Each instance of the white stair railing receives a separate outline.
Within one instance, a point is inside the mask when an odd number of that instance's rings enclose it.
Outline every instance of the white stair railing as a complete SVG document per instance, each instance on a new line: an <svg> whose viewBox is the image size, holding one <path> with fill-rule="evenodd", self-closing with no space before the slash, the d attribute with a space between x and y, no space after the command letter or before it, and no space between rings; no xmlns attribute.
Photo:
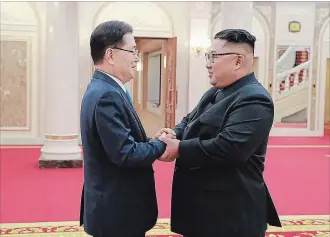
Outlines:
<svg viewBox="0 0 330 237"><path fill-rule="evenodd" d="M275 81L276 95L277 97L288 93L291 88L294 87L301 86L307 84L306 82L308 79L308 71L311 65L311 60L304 62L308 57L308 55L301 53L302 58L298 59L302 63L294 67L294 65L296 62L297 52L305 50L300 47L296 46L289 46L277 61L276 64L276 71L277 73L275 77Z"/></svg>
<svg viewBox="0 0 330 237"><path fill-rule="evenodd" d="M280 122L282 118L288 116L301 110L307 107L308 91L308 75L311 65L312 61L308 60L309 56L308 49L302 47L294 46L289 46L277 61L276 66L275 85L276 91L275 99L276 117L275 121ZM297 67L293 65L298 64Z"/></svg>
<svg viewBox="0 0 330 237"><path fill-rule="evenodd" d="M276 62L276 71L277 73L281 73L289 69L290 69L294 66L296 57L296 50L297 46L289 46L286 50L280 57Z"/></svg>
<svg viewBox="0 0 330 237"><path fill-rule="evenodd" d="M296 74L301 71L305 71L308 70L311 64L311 60L309 60L297 66L286 71L280 73L276 75L276 80L280 80L280 81L289 76L292 74Z"/></svg>
<svg viewBox="0 0 330 237"><path fill-rule="evenodd" d="M286 93L291 89L294 87L303 86L307 86L308 76L308 71L310 67L311 63L311 60L308 61L293 68L284 72L280 73L276 75L276 95L279 96L284 93Z"/></svg>

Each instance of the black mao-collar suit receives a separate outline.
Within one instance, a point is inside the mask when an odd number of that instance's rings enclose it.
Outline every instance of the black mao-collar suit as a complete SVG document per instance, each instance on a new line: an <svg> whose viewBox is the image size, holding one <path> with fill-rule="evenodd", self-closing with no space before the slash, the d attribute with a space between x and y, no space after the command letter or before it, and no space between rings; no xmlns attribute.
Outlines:
<svg viewBox="0 0 330 237"><path fill-rule="evenodd" d="M188 236L207 237L256 237L263 236L267 227L267 223L277 226L281 225L275 208L263 178L264 165L269 134L273 122L274 112L274 105L269 94L252 73L242 78L230 86L223 89L211 88L204 95L195 109L182 120L174 129L180 142L179 147L179 157L176 162L174 174L172 192L171 231Z"/></svg>

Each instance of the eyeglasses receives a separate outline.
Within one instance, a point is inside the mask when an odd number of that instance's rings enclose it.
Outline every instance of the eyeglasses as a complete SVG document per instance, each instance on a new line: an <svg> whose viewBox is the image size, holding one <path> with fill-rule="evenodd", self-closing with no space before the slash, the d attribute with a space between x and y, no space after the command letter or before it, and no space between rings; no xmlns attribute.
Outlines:
<svg viewBox="0 0 330 237"><path fill-rule="evenodd" d="M137 56L139 52L138 49L132 50L128 50L116 47L112 47L111 49L116 49L124 51L129 52L136 56Z"/></svg>
<svg viewBox="0 0 330 237"><path fill-rule="evenodd" d="M215 56L233 55L241 55L237 53L205 53L205 57L207 62L212 63L214 63L214 59L218 57Z"/></svg>

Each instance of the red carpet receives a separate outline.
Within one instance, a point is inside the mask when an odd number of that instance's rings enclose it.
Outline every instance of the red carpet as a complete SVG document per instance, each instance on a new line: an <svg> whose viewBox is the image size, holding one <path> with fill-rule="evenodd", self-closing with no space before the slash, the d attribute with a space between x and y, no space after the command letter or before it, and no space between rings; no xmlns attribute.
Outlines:
<svg viewBox="0 0 330 237"><path fill-rule="evenodd" d="M280 215L326 215L330 214L330 188L329 184L330 170L330 158L325 156L329 153L329 148L320 148L316 149L308 148L269 148L266 160L266 167L264 175L276 206Z"/></svg>
<svg viewBox="0 0 330 237"><path fill-rule="evenodd" d="M78 220L83 173L82 169L47 169L43 170L38 168L38 160L40 153L39 148L0 148L0 155L0 223L19 223L44 222L73 221ZM330 158L325 155L330 155L329 148L277 148L269 146L266 165L265 178L274 199L280 215L330 215L329 199L330 198L329 189ZM174 163L166 163L156 162L155 167L156 183L159 208L159 218L170 218L170 198L172 178L172 174ZM285 139L271 138L271 145L290 144L326 145L329 138L318 138L311 142L312 139Z"/></svg>
<svg viewBox="0 0 330 237"><path fill-rule="evenodd" d="M82 169L38 169L38 161L40 154L40 149L34 148L28 148L24 149L18 148L6 148L0 150L1 154L0 173L0 198L1 202L0 207L0 223L51 221L77 220L78 215L80 195L82 184L83 173Z"/></svg>

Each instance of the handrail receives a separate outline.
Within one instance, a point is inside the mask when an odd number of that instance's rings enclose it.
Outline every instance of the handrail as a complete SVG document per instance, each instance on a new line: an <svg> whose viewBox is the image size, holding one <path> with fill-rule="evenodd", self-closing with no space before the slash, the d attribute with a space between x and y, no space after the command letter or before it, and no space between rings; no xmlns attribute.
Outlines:
<svg viewBox="0 0 330 237"><path fill-rule="evenodd" d="M277 61L276 63L277 65L281 63L287 56L288 55L293 51L297 51L295 50L297 46L292 46L294 45L291 46L290 45L287 49L281 56Z"/></svg>
<svg viewBox="0 0 330 237"><path fill-rule="evenodd" d="M276 75L276 80L281 80L287 76L293 73L296 73L304 69L308 69L310 67L311 61L312 60L309 60L305 62L287 71L280 73Z"/></svg>

